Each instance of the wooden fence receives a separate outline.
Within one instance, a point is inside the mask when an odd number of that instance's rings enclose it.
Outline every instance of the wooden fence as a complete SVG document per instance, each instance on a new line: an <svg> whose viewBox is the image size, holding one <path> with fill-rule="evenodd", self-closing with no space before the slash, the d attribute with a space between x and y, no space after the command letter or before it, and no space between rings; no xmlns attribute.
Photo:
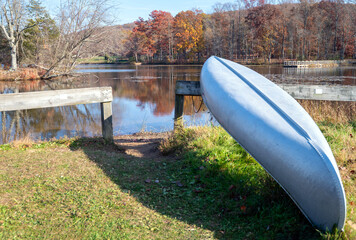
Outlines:
<svg viewBox="0 0 356 240"><path fill-rule="evenodd" d="M112 112L112 101L113 99L111 87L99 87L95 88L89 88L71 89L61 90L45 91L31 92L8 94L0 94L0 111L12 111L30 109L65 106L81 104L100 103L101 107L101 113L102 133L105 140L112 141L113 139Z"/></svg>
<svg viewBox="0 0 356 240"><path fill-rule="evenodd" d="M313 85L307 85L285 84L279 84L279 86L291 95L294 99L315 100L340 101L356 101L356 86L347 86ZM184 104L184 96L201 96L200 87L200 81L176 81L175 100L175 107L174 122L174 126L182 125L182 120Z"/></svg>

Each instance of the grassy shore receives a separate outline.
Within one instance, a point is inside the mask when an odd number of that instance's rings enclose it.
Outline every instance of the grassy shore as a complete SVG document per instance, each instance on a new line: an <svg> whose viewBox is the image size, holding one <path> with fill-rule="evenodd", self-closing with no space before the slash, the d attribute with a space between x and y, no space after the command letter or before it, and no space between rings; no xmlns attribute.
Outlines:
<svg viewBox="0 0 356 240"><path fill-rule="evenodd" d="M97 57L87 58L80 59L79 58L78 63L83 64L110 64L114 63L121 64L127 64L130 62L127 60L121 60L115 57L109 57L105 58L104 56L95 56Z"/></svg>
<svg viewBox="0 0 356 240"><path fill-rule="evenodd" d="M225 131L218 127L204 127L186 128L168 136L160 134L146 134L134 136L123 136L115 140L115 144L106 144L100 139L69 139L40 143L16 143L0 146L0 239L187 239L335 239L339 237L351 239L356 238L356 225L355 203L356 191L355 176L356 164L355 143L356 126L355 122L340 124L324 122L319 125L331 146L339 165L348 200L348 213L344 235L339 233L327 234L320 233L313 228L286 194L273 180Z"/></svg>

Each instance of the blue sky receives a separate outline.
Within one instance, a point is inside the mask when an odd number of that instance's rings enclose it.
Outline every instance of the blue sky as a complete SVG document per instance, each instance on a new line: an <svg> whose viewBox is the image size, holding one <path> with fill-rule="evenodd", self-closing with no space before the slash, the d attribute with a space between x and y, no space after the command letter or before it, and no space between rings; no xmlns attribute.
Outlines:
<svg viewBox="0 0 356 240"><path fill-rule="evenodd" d="M194 8L200 9L207 13L212 12L212 6L216 3L221 3L234 2L234 0L172 0L124 0L120 1L118 0L111 0L116 6L117 9L114 14L117 19L117 24L122 24L132 22L136 20L140 17L147 19L150 13L154 10L161 10L170 12L174 17L178 12L183 11L190 10ZM60 0L42 0L44 6L52 13L54 13Z"/></svg>

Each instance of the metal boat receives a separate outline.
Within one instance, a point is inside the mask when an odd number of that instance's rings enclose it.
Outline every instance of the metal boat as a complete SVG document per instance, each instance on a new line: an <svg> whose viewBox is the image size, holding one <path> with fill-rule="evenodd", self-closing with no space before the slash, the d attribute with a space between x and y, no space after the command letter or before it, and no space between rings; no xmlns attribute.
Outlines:
<svg viewBox="0 0 356 240"><path fill-rule="evenodd" d="M344 226L346 214L346 200L344 190L336 162L332 152L325 138L316 124L306 111L301 107L297 101L275 84L263 76L248 68L228 60L213 56L206 61L202 69L200 81L203 100L210 111L223 128L274 178L293 200L310 222L317 228L323 231L330 230L335 226L341 230Z"/></svg>

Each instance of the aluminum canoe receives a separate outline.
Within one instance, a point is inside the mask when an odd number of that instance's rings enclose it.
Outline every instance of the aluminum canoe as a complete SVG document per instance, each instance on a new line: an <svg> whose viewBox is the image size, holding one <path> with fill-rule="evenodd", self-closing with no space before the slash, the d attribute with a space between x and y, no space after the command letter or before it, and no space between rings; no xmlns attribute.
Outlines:
<svg viewBox="0 0 356 240"><path fill-rule="evenodd" d="M336 162L332 152L325 138L316 124L306 111L301 107L297 101L275 84L263 76L248 68L228 60L213 56L206 61L202 69L200 79L202 97L209 110L224 129L274 178L293 200L310 222L317 228L323 231L330 230L335 226L340 230L344 227L346 215L346 200L344 190Z"/></svg>

